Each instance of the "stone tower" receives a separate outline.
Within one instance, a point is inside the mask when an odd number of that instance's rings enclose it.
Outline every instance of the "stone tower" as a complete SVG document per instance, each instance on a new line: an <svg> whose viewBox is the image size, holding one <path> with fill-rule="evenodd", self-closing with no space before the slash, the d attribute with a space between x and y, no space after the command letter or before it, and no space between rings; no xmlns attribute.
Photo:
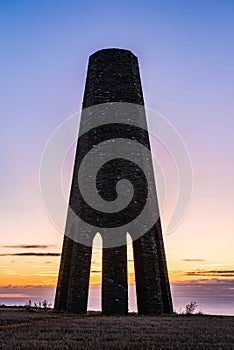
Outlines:
<svg viewBox="0 0 234 350"><path fill-rule="evenodd" d="M83 109L101 104L118 102L144 106L144 102L137 58L134 54L127 50L117 49L103 49L90 56L83 102ZM138 313L143 315L169 313L173 312L171 295L166 263L160 218L156 221L149 230L135 240L133 236L133 247L135 271ZM79 225L72 229L69 211L68 211L66 228L64 238L60 269L55 300L55 310L61 312L86 313L87 309L88 292L93 238L98 230L88 234L85 242L72 238L80 234L85 235ZM117 246L103 247L102 286L102 313L109 315L119 314L123 315L128 313L127 255L126 236L126 231L122 238L122 243ZM79 139L77 146L72 185L69 204L74 210L78 216L87 214L88 209L81 200L81 194L78 190L77 182L79 158L82 158L81 154L96 144L96 137L106 137L110 131L107 126L103 132L98 129L94 133ZM130 138L134 128L124 128L122 124L115 124L115 137L122 138L126 137ZM127 175L137 184L136 188L141 188L143 180L138 176L139 172L135 167ZM106 221L107 227L114 227L117 216L109 215L109 219ZM146 131L142 133L146 147L150 150L147 126ZM125 159L120 159L119 169L120 174L127 164ZM155 187L153 210L158 211L157 196ZM99 222L102 218L99 211L91 219L95 222ZM150 155L148 170L153 177L152 159ZM144 201L145 191L141 190L139 203ZM113 173L113 164L111 162L106 175ZM145 115L141 113L140 117L145 125L146 124ZM85 116L81 115L81 123L86 124ZM106 180L105 175L99 174L101 178L101 183ZM71 235L66 232L74 230ZM132 208L131 213L138 209ZM108 183L104 190L108 190ZM126 221L126 216L122 219Z"/></svg>

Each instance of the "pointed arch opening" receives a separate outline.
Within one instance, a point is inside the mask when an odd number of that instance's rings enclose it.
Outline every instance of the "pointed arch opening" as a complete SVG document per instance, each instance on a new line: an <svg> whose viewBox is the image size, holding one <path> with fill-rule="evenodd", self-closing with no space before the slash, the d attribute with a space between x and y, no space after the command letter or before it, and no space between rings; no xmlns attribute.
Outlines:
<svg viewBox="0 0 234 350"><path fill-rule="evenodd" d="M101 311L101 295L102 273L102 253L103 241L101 236L98 232L93 239L93 244L91 261L90 276L89 284L88 305L88 311Z"/></svg>
<svg viewBox="0 0 234 350"><path fill-rule="evenodd" d="M128 306L129 312L137 312L137 307L136 290L135 277L135 273L134 260L132 239L129 233L128 232L126 236L127 242L127 261L128 281Z"/></svg>

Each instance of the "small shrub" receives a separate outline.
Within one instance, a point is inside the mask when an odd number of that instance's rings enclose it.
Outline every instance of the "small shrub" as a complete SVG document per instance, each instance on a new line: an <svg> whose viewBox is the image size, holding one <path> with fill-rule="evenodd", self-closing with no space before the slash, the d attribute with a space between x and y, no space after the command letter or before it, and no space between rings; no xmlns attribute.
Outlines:
<svg viewBox="0 0 234 350"><path fill-rule="evenodd" d="M189 315L193 314L195 310L198 306L196 302L197 301L194 301L190 302L190 303L186 305L186 314Z"/></svg>

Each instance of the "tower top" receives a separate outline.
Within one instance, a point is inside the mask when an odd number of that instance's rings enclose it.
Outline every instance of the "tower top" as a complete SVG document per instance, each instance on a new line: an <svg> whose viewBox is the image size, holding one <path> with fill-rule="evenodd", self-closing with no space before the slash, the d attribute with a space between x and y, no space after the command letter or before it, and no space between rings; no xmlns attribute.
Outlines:
<svg viewBox="0 0 234 350"><path fill-rule="evenodd" d="M103 56L116 56L117 54L120 55L124 54L125 55L134 56L136 58L138 57L131 51L126 49L116 48L106 48L97 51L90 55L90 59L100 55Z"/></svg>
<svg viewBox="0 0 234 350"><path fill-rule="evenodd" d="M87 77L85 91L83 101L83 108L85 108L99 104L110 102L124 102L144 105L143 94L141 85L138 61L137 57L129 50L117 48L106 48L93 53L89 58Z"/></svg>

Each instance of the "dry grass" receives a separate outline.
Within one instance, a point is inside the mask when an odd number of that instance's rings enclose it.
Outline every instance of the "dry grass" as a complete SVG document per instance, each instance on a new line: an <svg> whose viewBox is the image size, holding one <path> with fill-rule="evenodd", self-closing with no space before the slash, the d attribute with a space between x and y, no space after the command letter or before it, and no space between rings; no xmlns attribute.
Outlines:
<svg viewBox="0 0 234 350"><path fill-rule="evenodd" d="M197 315L189 316L182 315L169 317L143 316L109 317L98 315L85 315L87 316L55 314L49 311L28 312L24 310L4 309L0 309L0 349L9 350L26 349L80 349L98 350L107 349L149 349L186 350L184 349L197 350L222 349L229 350L234 349L234 317Z"/></svg>

